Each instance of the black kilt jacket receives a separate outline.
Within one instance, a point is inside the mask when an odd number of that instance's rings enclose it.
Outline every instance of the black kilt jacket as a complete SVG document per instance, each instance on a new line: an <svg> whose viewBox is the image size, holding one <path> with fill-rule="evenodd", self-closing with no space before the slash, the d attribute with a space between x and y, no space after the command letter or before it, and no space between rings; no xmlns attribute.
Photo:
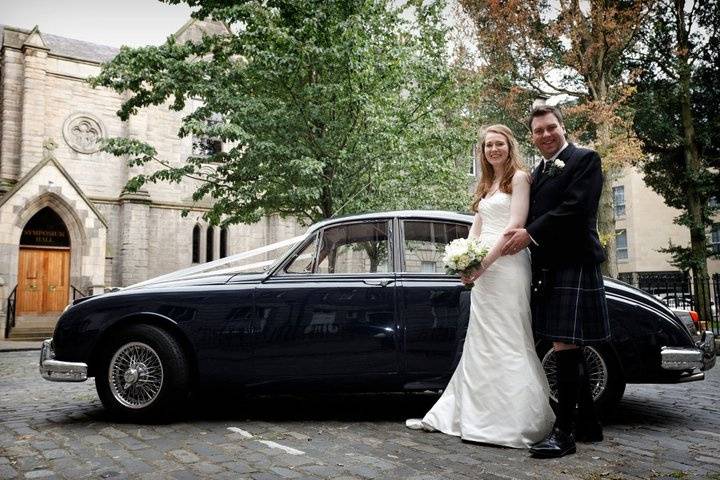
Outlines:
<svg viewBox="0 0 720 480"><path fill-rule="evenodd" d="M532 175L533 181L531 186L530 205L526 228L528 232L538 245L531 243L532 260L534 269L547 267L556 268L580 264L601 263L605 260L605 255L599 240L597 229L597 212L603 181L600 157L595 151L570 144L560 154L558 158L566 164L555 176L548 173L541 174L541 167L536 168Z"/></svg>
<svg viewBox="0 0 720 480"><path fill-rule="evenodd" d="M610 330L603 281L599 265L605 258L597 230L597 212L603 181L600 158L596 152L570 144L557 157L566 164L561 168L547 166L544 174L539 167L533 174L529 214L526 229L538 245L531 243L533 280L531 305L534 331L537 336L552 341L585 345L601 343L609 340Z"/></svg>

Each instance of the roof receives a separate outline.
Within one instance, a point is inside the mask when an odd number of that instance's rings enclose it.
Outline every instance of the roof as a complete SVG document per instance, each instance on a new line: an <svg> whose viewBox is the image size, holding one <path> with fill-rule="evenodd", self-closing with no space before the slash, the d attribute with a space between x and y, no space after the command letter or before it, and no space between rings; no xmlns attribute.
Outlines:
<svg viewBox="0 0 720 480"><path fill-rule="evenodd" d="M308 229L308 233L336 223L344 223L350 221L366 221L382 218L416 218L459 221L466 222L472 222L473 216L469 214L448 211L436 210L402 210L398 211L379 212L350 215L323 220L314 224Z"/></svg>
<svg viewBox="0 0 720 480"><path fill-rule="evenodd" d="M42 38L52 54L82 60L99 63L103 63L108 61L115 57L119 52L118 48L93 43L59 36L45 33L41 33ZM18 49L21 49L27 38L33 30L28 30L6 25L0 25L0 37L2 37L2 47L7 46Z"/></svg>
<svg viewBox="0 0 720 480"><path fill-rule="evenodd" d="M41 40L49 50L51 54L75 59L98 63L104 63L110 61L120 52L119 48L97 44L89 42L40 32L37 26L30 30L6 25L0 25L0 45L18 49L22 48L28 38L34 33L39 33ZM216 21L206 21L194 19L190 19L175 33L175 37L181 42L188 41L199 41L203 35L224 35L231 34L229 27L224 23Z"/></svg>

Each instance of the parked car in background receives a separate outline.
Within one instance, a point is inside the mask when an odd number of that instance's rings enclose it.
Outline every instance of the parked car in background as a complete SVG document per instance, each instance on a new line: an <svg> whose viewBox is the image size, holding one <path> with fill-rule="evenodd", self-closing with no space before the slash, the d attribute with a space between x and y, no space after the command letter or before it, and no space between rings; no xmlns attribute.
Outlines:
<svg viewBox="0 0 720 480"><path fill-rule="evenodd" d="M285 392L311 389L329 391L417 391L444 389L459 359L468 322L470 295L456 276L445 274L441 260L445 244L467 235L473 218L469 215L432 211L400 211L335 218L314 225L275 261L267 260L268 248L242 254L117 291L76 301L60 317L53 338L44 342L40 358L40 372L50 381L82 381L95 376L98 395L108 410L132 419L151 418L175 408L193 390L210 385L235 384L250 392ZM673 383L703 380L705 371L715 366L715 352L712 332L699 333L656 298L621 282L605 279L613 341L602 347L586 347L595 401L608 408L621 399L626 383ZM556 369L551 343L537 341L536 350L548 374ZM550 375L553 396L555 375Z"/></svg>

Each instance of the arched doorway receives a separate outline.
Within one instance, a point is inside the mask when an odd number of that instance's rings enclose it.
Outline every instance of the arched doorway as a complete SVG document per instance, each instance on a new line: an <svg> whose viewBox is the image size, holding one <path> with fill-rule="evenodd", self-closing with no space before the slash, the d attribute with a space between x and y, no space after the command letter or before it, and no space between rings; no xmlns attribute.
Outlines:
<svg viewBox="0 0 720 480"><path fill-rule="evenodd" d="M26 224L21 234L19 257L16 314L19 323L22 316L37 316L38 322L44 317L49 317L54 320L67 304L69 300L70 278L70 238L66 225L57 213L51 207L45 207L36 213Z"/></svg>

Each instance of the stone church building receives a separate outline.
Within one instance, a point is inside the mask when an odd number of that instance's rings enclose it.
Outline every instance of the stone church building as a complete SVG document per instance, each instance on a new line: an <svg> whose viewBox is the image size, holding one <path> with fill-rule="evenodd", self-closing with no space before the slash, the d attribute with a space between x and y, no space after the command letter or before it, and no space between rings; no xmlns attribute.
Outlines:
<svg viewBox="0 0 720 480"><path fill-rule="evenodd" d="M294 236L305 230L292 222L272 217L253 225L238 225L222 228L210 226L201 217L209 205L192 201L193 183L147 185L144 190L132 194L123 190L127 181L146 167L128 167L122 159L99 151L98 139L109 137L140 138L155 146L161 159L179 164L196 149L197 139L176 137L183 116L191 111L175 112L163 107L147 108L123 123L116 115L124 98L109 89L89 87L85 79L100 72L100 65L117 55L118 49L43 33L36 27L31 31L2 25L0 49L0 335L18 338L31 334L42 335L51 333L58 315L74 296L100 293L108 288L125 286L173 271ZM207 33L223 33L224 25L191 20L176 33L178 41L192 41ZM188 217L180 213L189 208ZM7 323L15 323L10 332Z"/></svg>

